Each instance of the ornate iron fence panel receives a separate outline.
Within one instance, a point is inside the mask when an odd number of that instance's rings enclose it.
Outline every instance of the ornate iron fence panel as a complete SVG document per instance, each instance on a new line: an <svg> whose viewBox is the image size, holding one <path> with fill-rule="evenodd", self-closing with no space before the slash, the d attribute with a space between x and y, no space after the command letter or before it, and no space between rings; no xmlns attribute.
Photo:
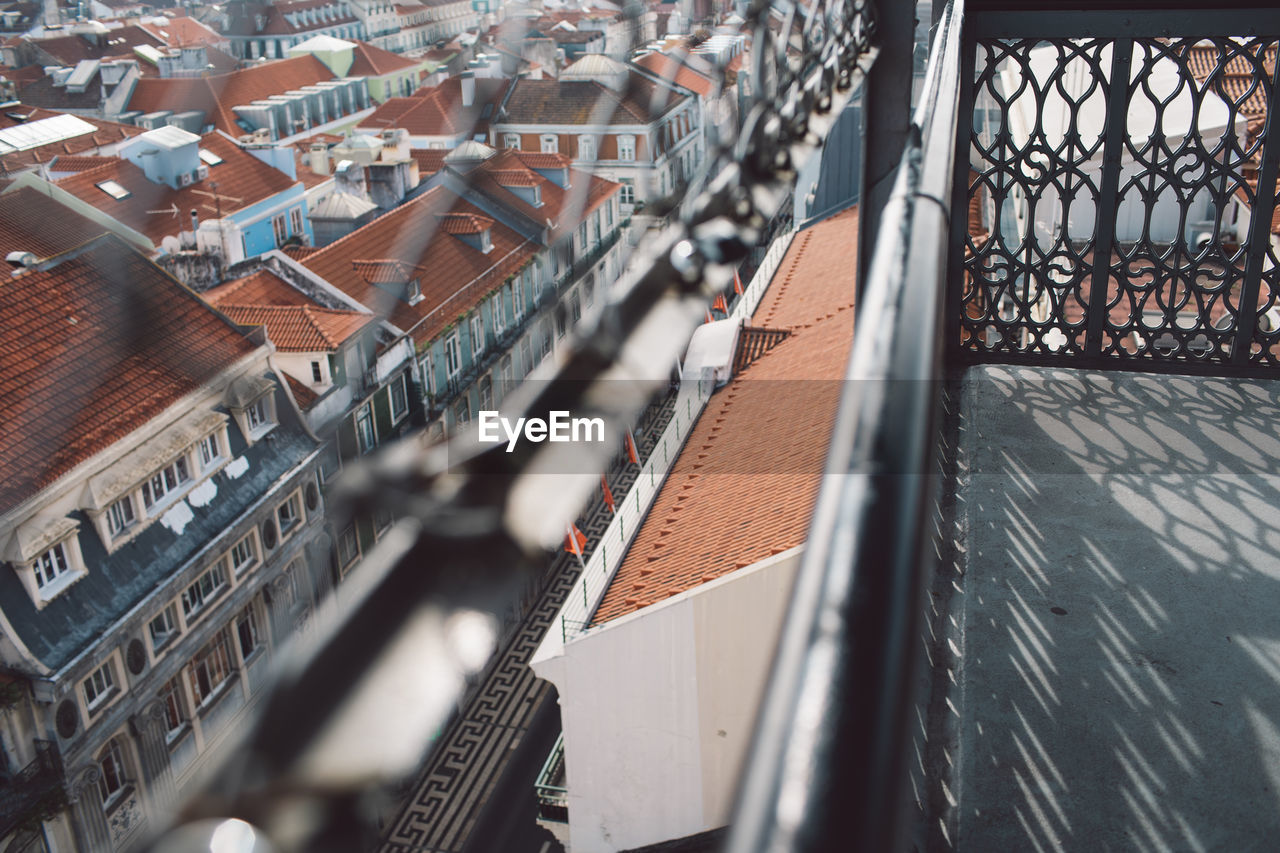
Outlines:
<svg viewBox="0 0 1280 853"><path fill-rule="evenodd" d="M1204 372L1268 369L1280 365L1280 255L1273 243L1277 159L1280 153L1276 124L1268 121L1277 83L1277 37L1257 35L1213 38L1107 34L1086 38L986 37L978 26L965 39L961 122L957 134L958 167L953 212L965 212L966 230L952 240L953 298L952 351L965 359Z"/></svg>

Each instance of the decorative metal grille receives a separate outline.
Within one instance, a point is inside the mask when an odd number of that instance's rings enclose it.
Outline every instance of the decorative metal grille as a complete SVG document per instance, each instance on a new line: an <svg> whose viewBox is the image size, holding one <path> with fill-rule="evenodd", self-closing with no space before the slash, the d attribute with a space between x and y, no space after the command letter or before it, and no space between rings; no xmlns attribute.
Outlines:
<svg viewBox="0 0 1280 853"><path fill-rule="evenodd" d="M959 128L959 155L969 160L969 180L956 187L967 196L969 228L963 251L958 349L985 360L1129 363L1146 369L1221 370L1228 366L1276 366L1280 350L1280 312L1277 308L1276 250L1271 241L1278 142L1267 113L1275 88L1277 43L1274 37L1218 38L971 39L972 125Z"/></svg>

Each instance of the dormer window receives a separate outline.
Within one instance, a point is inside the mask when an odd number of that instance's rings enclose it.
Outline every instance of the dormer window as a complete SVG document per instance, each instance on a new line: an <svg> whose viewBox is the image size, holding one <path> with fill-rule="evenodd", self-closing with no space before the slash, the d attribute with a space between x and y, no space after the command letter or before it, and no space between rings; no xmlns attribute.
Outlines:
<svg viewBox="0 0 1280 853"><path fill-rule="evenodd" d="M59 580L68 575L71 571L70 563L64 543L59 543L37 557L32 566L36 579L38 589L43 593L48 590Z"/></svg>
<svg viewBox="0 0 1280 853"><path fill-rule="evenodd" d="M277 422L273 396L274 383L263 377L242 376L233 383L228 391L227 403L247 440L252 443L273 429Z"/></svg>
<svg viewBox="0 0 1280 853"><path fill-rule="evenodd" d="M163 502L165 497L178 489L191 479L185 456L177 459L172 463L153 475L143 484L142 491L144 505L149 512L153 512L156 507Z"/></svg>
<svg viewBox="0 0 1280 853"><path fill-rule="evenodd" d="M108 507L106 514L108 529L113 538L118 536L134 524L136 519L131 496L126 496Z"/></svg>

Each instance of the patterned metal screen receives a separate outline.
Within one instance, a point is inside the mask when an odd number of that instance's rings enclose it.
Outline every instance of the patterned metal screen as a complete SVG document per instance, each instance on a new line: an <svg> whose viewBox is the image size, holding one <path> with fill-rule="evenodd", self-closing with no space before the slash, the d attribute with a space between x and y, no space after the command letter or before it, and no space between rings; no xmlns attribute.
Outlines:
<svg viewBox="0 0 1280 853"><path fill-rule="evenodd" d="M1117 365L1120 361L1147 369L1214 371L1245 367L1275 367L1280 353L1280 322L1273 220L1279 140L1268 118L1275 87L1277 38L977 38L965 40L973 89L963 94L958 159L968 165L968 179L956 181L969 224L963 241L952 241L961 263L959 337L953 343L970 359Z"/></svg>

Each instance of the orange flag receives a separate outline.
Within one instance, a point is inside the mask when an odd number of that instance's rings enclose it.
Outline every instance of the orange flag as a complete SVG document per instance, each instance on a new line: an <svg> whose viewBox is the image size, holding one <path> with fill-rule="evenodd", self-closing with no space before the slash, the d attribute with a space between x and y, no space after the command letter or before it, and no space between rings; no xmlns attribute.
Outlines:
<svg viewBox="0 0 1280 853"><path fill-rule="evenodd" d="M587 543L587 537L574 524L570 523L567 527L565 551L572 553L581 561L583 560L583 551Z"/></svg>
<svg viewBox="0 0 1280 853"><path fill-rule="evenodd" d="M638 450L635 439L629 427L624 440L627 454L630 462L639 466Z"/></svg>
<svg viewBox="0 0 1280 853"><path fill-rule="evenodd" d="M600 475L604 501L606 505L612 513L616 514L616 507L615 500L604 475Z"/></svg>
<svg viewBox="0 0 1280 853"><path fill-rule="evenodd" d="M742 295L744 292L743 286L737 268L734 271L734 290L736 295Z"/></svg>
<svg viewBox="0 0 1280 853"><path fill-rule="evenodd" d="M712 308L726 314L726 316L729 312L725 297L723 293L718 293L713 303Z"/></svg>

